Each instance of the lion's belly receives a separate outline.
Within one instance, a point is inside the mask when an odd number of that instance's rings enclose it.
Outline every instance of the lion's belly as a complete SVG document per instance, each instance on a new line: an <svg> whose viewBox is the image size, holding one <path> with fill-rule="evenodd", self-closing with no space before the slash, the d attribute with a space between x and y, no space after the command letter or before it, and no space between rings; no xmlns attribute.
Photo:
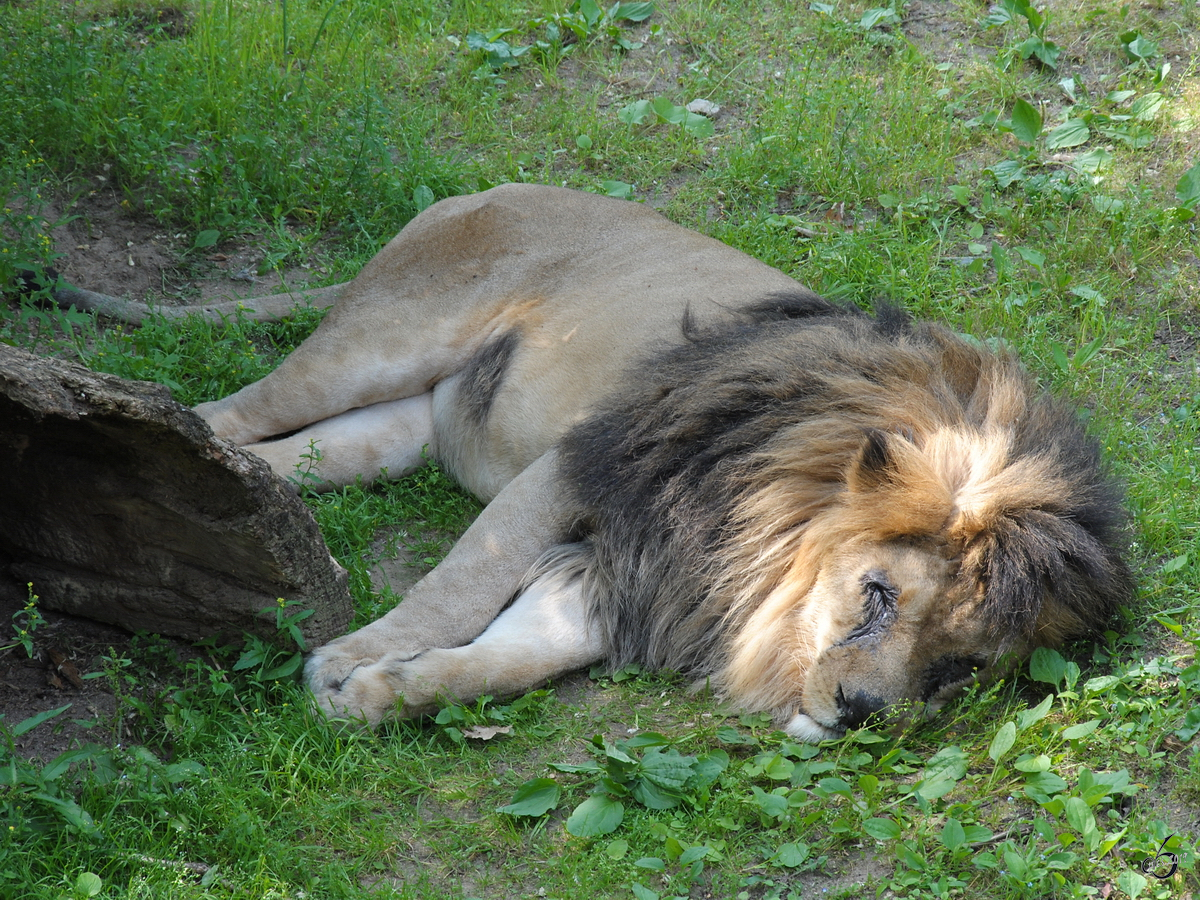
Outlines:
<svg viewBox="0 0 1200 900"><path fill-rule="evenodd" d="M520 335L519 344L505 367L482 415L478 398L471 396L477 389L462 371L434 387L435 457L460 484L484 501L492 499L505 485L557 443L561 436L621 385L633 365L670 334L677 338L683 307L672 307L652 315L632 316L618 334L595 327L595 323L545 323Z"/></svg>

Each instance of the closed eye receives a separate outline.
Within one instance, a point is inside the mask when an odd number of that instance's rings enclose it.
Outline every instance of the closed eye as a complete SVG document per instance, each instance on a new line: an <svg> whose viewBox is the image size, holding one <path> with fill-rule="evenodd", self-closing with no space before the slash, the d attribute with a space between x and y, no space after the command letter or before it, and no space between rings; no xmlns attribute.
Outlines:
<svg viewBox="0 0 1200 900"><path fill-rule="evenodd" d="M896 620L899 589L892 585L884 572L872 571L865 574L861 581L863 606L859 624L848 634L843 643L848 643L872 636L887 629Z"/></svg>

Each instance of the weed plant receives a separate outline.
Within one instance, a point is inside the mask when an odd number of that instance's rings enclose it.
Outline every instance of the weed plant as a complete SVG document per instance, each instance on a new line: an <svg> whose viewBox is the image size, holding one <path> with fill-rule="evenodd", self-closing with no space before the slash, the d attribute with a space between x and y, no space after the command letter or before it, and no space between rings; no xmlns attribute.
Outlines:
<svg viewBox="0 0 1200 900"><path fill-rule="evenodd" d="M0 726L0 897L360 897L807 897L1184 898L1200 892L1200 559L1194 543L1200 526L1197 212L1200 205L1200 11L1195 3L1117 5L1105 2L916 5L579 1L190 0L171 7L126 0L0 4L0 282L10 294L0 339L128 377L162 381L186 404L221 396L264 374L317 324L313 314L279 326L156 321L122 330L40 305L55 250L49 235L87 180L102 172L134 212L185 235L191 253L261 238L272 266L300 260L320 241L335 266L353 271L416 212L447 195L512 180L555 183L650 203L842 300L869 305L880 296L978 337L1015 347L1043 383L1077 401L1128 486L1139 596L1098 642L1038 653L1010 678L975 691L931 722L871 728L819 746L792 743L759 716L737 715L666 675L630 671L570 679L522 698L448 707L433 722L391 724L374 733L316 721L296 677L298 647L203 648L184 661L149 639L94 666L117 700L120 730L49 761L20 758L14 738L85 712L66 707ZM402 543L431 566L479 507L431 466L400 482L307 495L331 550L348 567L360 625L399 599L371 589L370 568ZM290 635L302 611L279 607L281 634ZM711 120L686 111L695 98L722 108Z"/></svg>

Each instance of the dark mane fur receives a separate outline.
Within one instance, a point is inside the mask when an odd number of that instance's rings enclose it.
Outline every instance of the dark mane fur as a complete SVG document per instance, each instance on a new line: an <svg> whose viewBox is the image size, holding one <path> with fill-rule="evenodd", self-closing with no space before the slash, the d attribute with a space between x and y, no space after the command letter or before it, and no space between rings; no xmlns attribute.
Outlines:
<svg viewBox="0 0 1200 900"><path fill-rule="evenodd" d="M843 501L848 470L872 430L909 440L917 447L940 427L982 434L1001 418L1011 440L1008 462L1036 464L1057 478L1041 500L1035 484L1020 497L913 530L960 544L961 576L981 585L981 611L994 631L1016 644L1053 643L1064 636L1099 628L1132 590L1121 555L1121 493L1104 470L1096 442L1087 436L1073 410L1039 391L1010 354L992 353L937 326L915 325L896 308L883 307L874 317L801 291L766 297L719 324L700 327L685 321L685 340L627 373L627 384L608 405L568 433L560 446L561 472L593 558L585 576L592 611L604 634L609 663L634 662L710 675L726 663L731 641L761 593L783 574L750 572L755 549L742 546L802 530L820 511Z"/></svg>

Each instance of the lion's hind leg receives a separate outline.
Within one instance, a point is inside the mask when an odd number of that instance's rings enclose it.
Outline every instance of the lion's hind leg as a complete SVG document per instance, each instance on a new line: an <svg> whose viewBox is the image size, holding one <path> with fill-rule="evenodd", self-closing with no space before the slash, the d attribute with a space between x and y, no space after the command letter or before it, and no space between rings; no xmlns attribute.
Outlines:
<svg viewBox="0 0 1200 900"><path fill-rule="evenodd" d="M467 702L485 694L508 696L518 695L554 677L593 664L604 656L600 632L592 625L579 568L562 564L543 569L479 637L469 644L451 649L430 649L408 660L388 657L354 669L337 689L323 693L318 699L325 711L338 716L363 717L373 724L385 716L401 697L400 716L415 716L432 711L441 700Z"/></svg>
<svg viewBox="0 0 1200 900"><path fill-rule="evenodd" d="M320 479L311 486L319 488L353 484L359 476L365 481L375 480L384 469L394 479L423 466L425 447L432 455L434 438L431 392L417 396L379 403L346 412L315 423L285 438L246 445L245 449L266 460L274 472L284 478L295 477L298 469Z"/></svg>

